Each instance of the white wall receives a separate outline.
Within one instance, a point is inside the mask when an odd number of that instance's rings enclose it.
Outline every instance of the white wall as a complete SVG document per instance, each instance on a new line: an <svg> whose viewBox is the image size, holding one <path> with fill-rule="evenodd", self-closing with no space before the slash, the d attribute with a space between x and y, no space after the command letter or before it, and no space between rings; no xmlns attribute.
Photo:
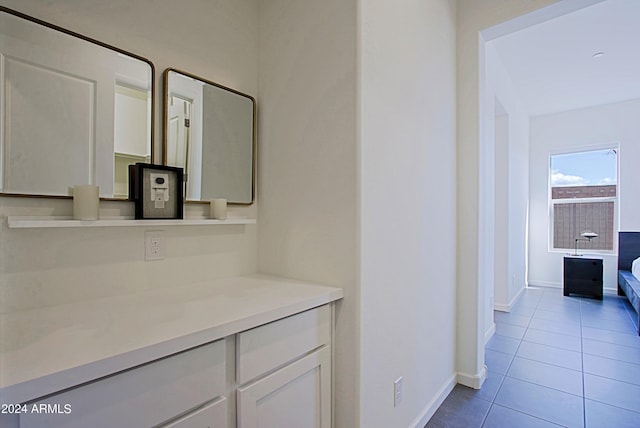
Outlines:
<svg viewBox="0 0 640 428"><path fill-rule="evenodd" d="M619 231L640 231L640 198L638 198L638 183L640 183L640 170L637 163L640 158L640 99L536 117L531 118L530 173L530 227L529 284L562 287L562 258L565 252L549 250L548 180L549 154L559 151L597 148L609 144L619 144ZM617 289L617 261L616 254L604 256L604 289L613 292Z"/></svg>
<svg viewBox="0 0 640 428"><path fill-rule="evenodd" d="M270 0L260 2L259 45L259 165L258 182L260 198L259 219L259 267L260 271L335 285L344 289L344 300L338 305L335 350L335 418L337 427L358 427L359 390L358 386L360 346L358 332L359 301L357 248L358 226L358 170L356 136L356 57L357 21L355 1L333 0L319 2L312 0Z"/></svg>
<svg viewBox="0 0 640 428"><path fill-rule="evenodd" d="M134 228L31 230L8 229L4 220L0 232L0 313L87 299L96 296L116 295L153 287L179 286L212 278L255 272L257 268L257 226L193 227L166 228L166 259L162 261L144 262L144 228ZM162 142L161 95L162 72L168 67L180 68L252 95L257 94L257 0L221 0L214 2L193 2L189 8L189 25L183 25L184 5L175 2L148 0L114 0L107 2L99 0L72 0L61 2L42 0L0 0L2 5L102 41L150 59L156 66L155 159L160 162L160 147ZM72 210L71 200L0 197L0 215L70 215ZM132 203L127 202L102 202L100 215L133 215ZM249 207L231 207L230 215L256 216L256 205ZM202 207L194 205L187 208L187 215L203 215Z"/></svg>
<svg viewBox="0 0 640 428"><path fill-rule="evenodd" d="M336 426L341 427L417 426L444 396L454 379L455 295L455 112L454 1L388 3L383 1L361 3L358 17L357 1L291 2L274 0L260 3L260 190L259 267L263 271L324 282L344 287L345 298L338 310L336 346ZM397 408L393 408L393 381L404 376L404 402Z"/></svg>
<svg viewBox="0 0 640 428"><path fill-rule="evenodd" d="M391 427L422 426L455 381L455 209L455 0L389 2L380 0L360 2L360 103L361 283L361 427ZM404 392L403 403L393 408L393 382L403 375Z"/></svg>
<svg viewBox="0 0 640 428"><path fill-rule="evenodd" d="M494 142L494 156L481 158L479 162L485 162L488 168L494 171L494 186L480 189L482 199L494 198L494 286L487 287L487 295L491 294L490 290L494 288L494 300L487 305L485 319L485 329L491 329L493 309L508 311L525 287L526 281L526 244L528 184L529 117L492 43L487 43L485 51L486 73L482 97L485 143L489 146ZM492 190L496 191L493 196L489 196Z"/></svg>
<svg viewBox="0 0 640 428"><path fill-rule="evenodd" d="M480 197L481 189L493 189L492 170L480 162L480 156L492 156L493 152L484 137L486 123L480 119L484 113L480 112L481 76L481 69L484 73L484 42L488 35L481 36L480 32L551 3L555 0L536 0L524 2L520 0L458 0L457 33L457 138L458 142L457 153L457 207L457 257L459 261L457 269L458 316L457 321L457 365L461 381L471 386L478 386L484 380L484 343L486 308L486 289L493 285L494 199L484 200Z"/></svg>

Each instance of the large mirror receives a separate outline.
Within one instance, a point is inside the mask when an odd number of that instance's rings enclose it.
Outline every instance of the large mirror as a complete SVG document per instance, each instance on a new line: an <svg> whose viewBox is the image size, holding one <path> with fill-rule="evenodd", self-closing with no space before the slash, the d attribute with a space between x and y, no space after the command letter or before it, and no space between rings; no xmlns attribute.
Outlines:
<svg viewBox="0 0 640 428"><path fill-rule="evenodd" d="M168 68L164 73L165 91L164 107L165 117L164 164L185 168L185 197L187 201L208 201L215 198L226 198L230 204L252 204L254 197L255 135L256 108L254 99L250 96L185 72Z"/></svg>
<svg viewBox="0 0 640 428"><path fill-rule="evenodd" d="M154 68L148 60L8 9L0 6L0 170L0 193L13 195L68 196L70 187L80 184L97 184L100 188L100 196L104 198L126 198L128 194L128 165L137 162L150 162L152 158L153 90Z"/></svg>

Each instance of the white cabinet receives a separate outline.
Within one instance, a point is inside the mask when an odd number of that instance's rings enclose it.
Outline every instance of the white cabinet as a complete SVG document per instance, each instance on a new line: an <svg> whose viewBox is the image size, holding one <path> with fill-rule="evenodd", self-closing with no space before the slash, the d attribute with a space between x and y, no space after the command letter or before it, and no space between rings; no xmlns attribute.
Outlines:
<svg viewBox="0 0 640 428"><path fill-rule="evenodd" d="M20 428L51 428L62 427L69 428L146 427L155 426L199 407L223 395L226 390L226 349L225 340L221 340L189 350L53 395L27 405L27 412L20 415ZM212 421L212 426L219 427L226 426Z"/></svg>
<svg viewBox="0 0 640 428"><path fill-rule="evenodd" d="M325 346L320 349L306 356L263 378L238 389L237 397L238 419L238 428L274 428L285 427L308 428L331 428L331 356L329 347Z"/></svg>
<svg viewBox="0 0 640 428"><path fill-rule="evenodd" d="M238 428L276 428L285 427L308 428L331 428L331 308L327 305L238 334L237 342L237 375L239 387L237 393L237 416Z"/></svg>
<svg viewBox="0 0 640 428"><path fill-rule="evenodd" d="M193 411L185 416L164 425L158 428L225 428L228 426L227 413L227 407L228 405L226 397L220 397L219 399L200 408Z"/></svg>
<svg viewBox="0 0 640 428"><path fill-rule="evenodd" d="M41 410L6 416L1 421L3 427L14 428L156 427L161 428L280 428L330 428L332 424L332 354L333 306L329 303L248 330L237 332L219 340L159 359L26 403L27 408Z"/></svg>

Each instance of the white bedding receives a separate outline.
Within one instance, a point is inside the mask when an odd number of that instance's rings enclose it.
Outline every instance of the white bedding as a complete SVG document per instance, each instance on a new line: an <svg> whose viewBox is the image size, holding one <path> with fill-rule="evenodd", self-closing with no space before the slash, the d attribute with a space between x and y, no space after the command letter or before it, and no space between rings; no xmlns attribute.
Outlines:
<svg viewBox="0 0 640 428"><path fill-rule="evenodd" d="M633 259L631 271L634 277L635 276L639 281L640 279L640 257L634 260Z"/></svg>

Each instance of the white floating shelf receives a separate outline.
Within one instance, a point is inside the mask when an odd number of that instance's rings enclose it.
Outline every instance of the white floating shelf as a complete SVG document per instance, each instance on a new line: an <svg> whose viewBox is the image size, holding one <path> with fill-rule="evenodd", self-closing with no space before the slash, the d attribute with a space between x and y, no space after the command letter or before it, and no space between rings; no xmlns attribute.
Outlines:
<svg viewBox="0 0 640 428"><path fill-rule="evenodd" d="M93 221L75 220L70 217L38 216L7 216L8 227L13 229L24 228L60 228L113 227L147 226L147 227L184 226L219 225L238 225L255 224L257 220L248 218L228 218L224 220L202 219L160 220L151 219L147 220L137 220L126 217L109 217Z"/></svg>

